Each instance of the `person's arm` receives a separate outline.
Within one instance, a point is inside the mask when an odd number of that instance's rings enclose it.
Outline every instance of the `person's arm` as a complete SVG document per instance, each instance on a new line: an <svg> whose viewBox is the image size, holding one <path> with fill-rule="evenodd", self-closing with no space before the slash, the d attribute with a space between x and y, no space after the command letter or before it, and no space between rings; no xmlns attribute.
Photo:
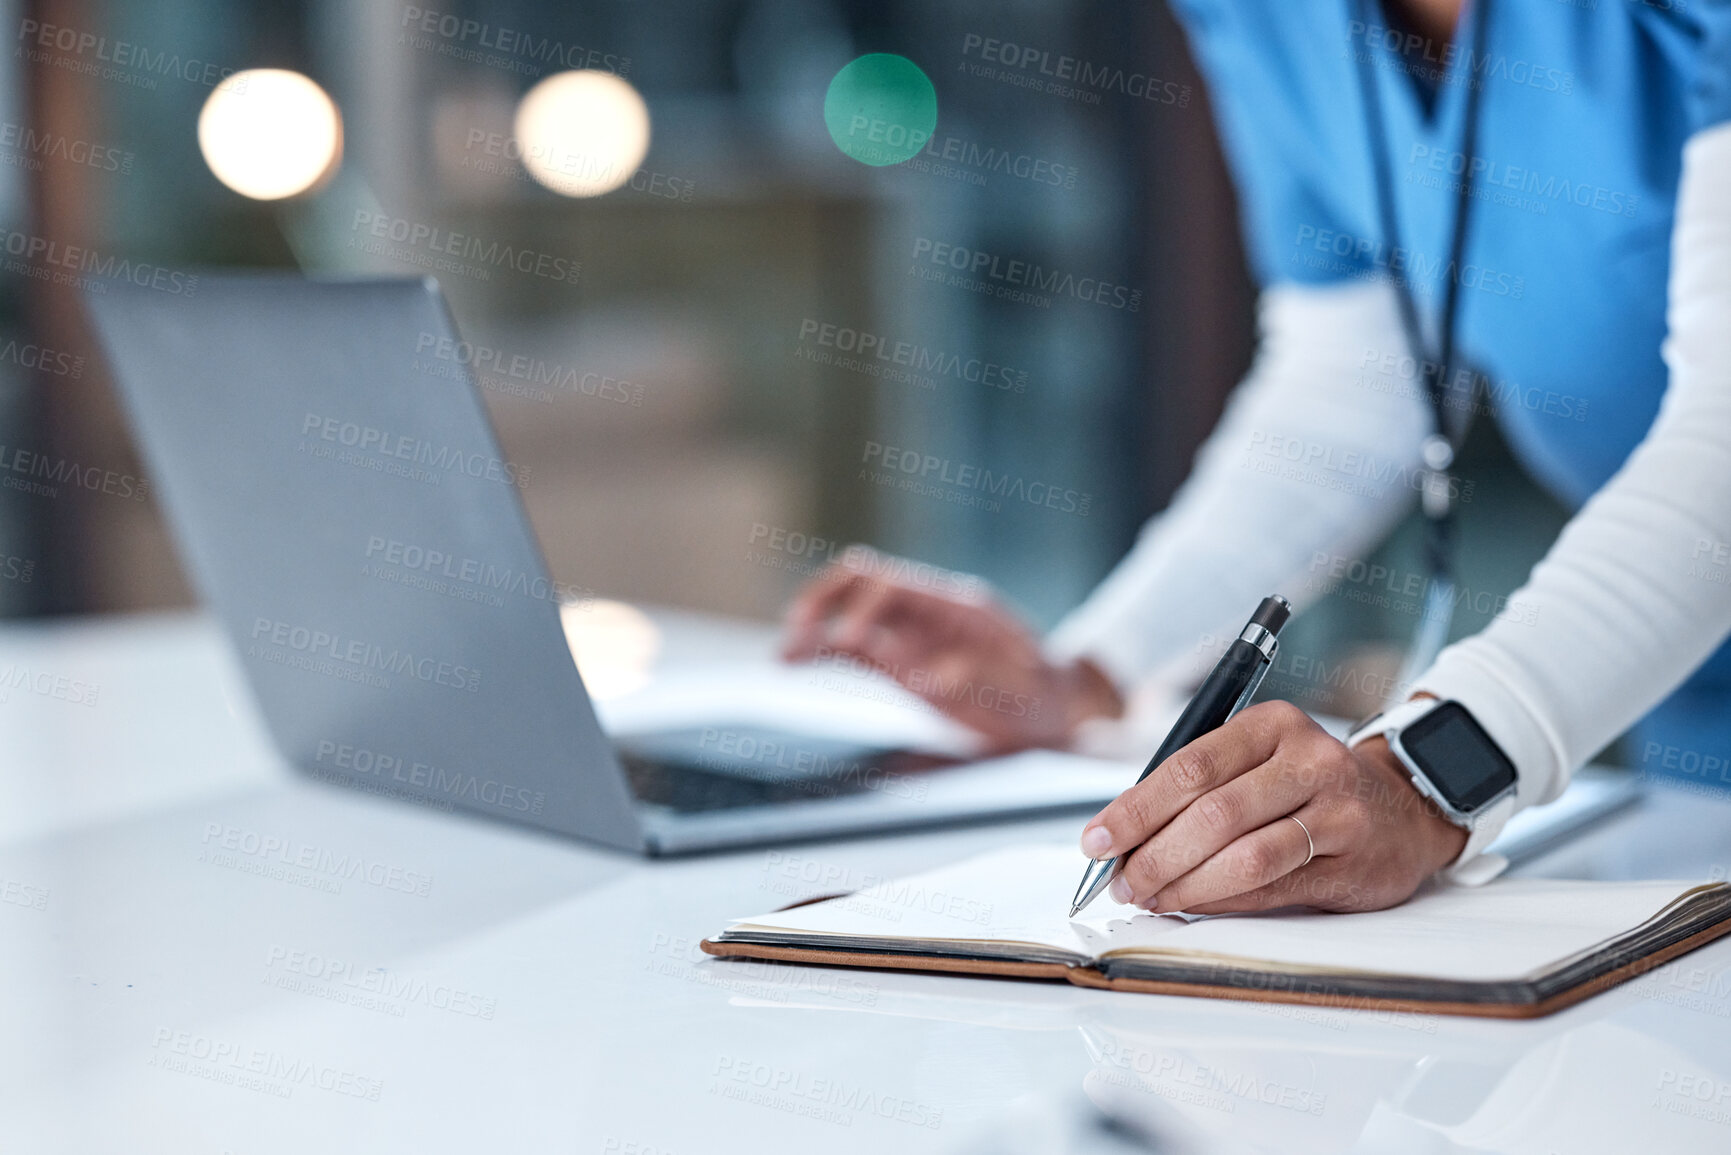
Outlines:
<svg viewBox="0 0 1731 1155"><path fill-rule="evenodd" d="M1519 771L1518 806L1549 802L1561 792L1572 772L1676 688L1731 633L1731 570L1724 565L1731 544L1731 127L1730 123L1697 134L1686 147L1673 242L1666 359L1671 377L1659 416L1622 468L1575 516L1514 598L1533 609L1518 622L1503 619L1443 652L1415 688L1462 702L1509 755Z"/></svg>
<svg viewBox="0 0 1731 1155"><path fill-rule="evenodd" d="M1122 691L1166 663L1193 659L1208 634L1237 629L1260 598L1276 588L1301 601L1320 591L1301 588L1317 553L1355 555L1376 538L1413 496L1409 482L1429 419L1415 365L1398 366L1406 347L1384 269L1365 245L1318 263L1302 236L1354 236L1363 231L1355 196L1364 161L1349 135L1319 133L1315 124L1355 101L1349 69L1316 90L1294 93L1290 54L1338 50L1338 27L1288 6L1213 0L1175 0L1174 7L1210 87L1210 102L1232 173L1249 261L1259 286L1262 342L1255 365L1174 507L1147 530L1134 555L1047 644L986 592L958 598L838 564L800 592L788 611L784 654L795 661L837 652L878 666L1000 747L1072 743L1083 720L1122 712ZM944 687L989 685L995 710ZM1241 546L1221 544L1228 527ZM1100 732L1100 748L1120 745Z"/></svg>
<svg viewBox="0 0 1731 1155"><path fill-rule="evenodd" d="M1161 666L1189 661L1210 633L1222 640L1268 592L1280 592L1301 607L1326 588L1329 563L1374 544L1413 499L1418 450L1431 422L1416 364L1407 357L1393 292L1386 284L1355 282L1331 287L1279 284L1264 291L1259 307L1261 340L1256 361L1198 456L1197 467L1166 513L1153 520L1128 558L1045 643L979 586L964 595L882 576L866 551L836 564L799 594L788 610L784 655L792 661L839 654L880 667L942 711L979 730L995 748L1069 744L1088 718L1118 716L1127 690ZM990 687L985 707L979 694L951 692L963 686Z"/></svg>
<svg viewBox="0 0 1731 1155"><path fill-rule="evenodd" d="M1058 661L1088 657L1124 688L1193 653L1201 637L1234 634L1262 597L1281 592L1300 610L1324 591L1333 559L1357 557L1383 537L1415 500L1421 445L1433 422L1416 364L1408 355L1393 289L1385 283L1354 283L1330 286L1273 285L1259 298L1259 353L1168 509L1149 522L1134 548L1089 598L1054 629L1048 649Z"/></svg>
<svg viewBox="0 0 1731 1155"><path fill-rule="evenodd" d="M1571 771L1662 699L1731 633L1731 591L1711 562L1731 536L1731 123L1693 136L1685 151L1674 236L1665 357L1671 378L1655 424L1618 473L1574 516L1516 598L1537 610L1519 622L1503 619L1444 652L1416 689L1463 703L1515 763L1522 806L1548 800L1561 791ZM1158 910L1203 913L1257 910L1299 903L1340 910L1374 909L1403 901L1431 874L1464 854L1467 834L1424 807L1380 737L1349 750L1288 704L1262 703L1181 751L1086 824L1081 849L1092 857L1130 854L1113 896ZM1492 871L1469 872L1480 882Z"/></svg>

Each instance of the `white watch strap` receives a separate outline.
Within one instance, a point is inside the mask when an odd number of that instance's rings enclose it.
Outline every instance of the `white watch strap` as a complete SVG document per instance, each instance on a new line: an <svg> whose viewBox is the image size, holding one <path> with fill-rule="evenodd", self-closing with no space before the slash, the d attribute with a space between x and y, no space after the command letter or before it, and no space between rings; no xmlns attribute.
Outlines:
<svg viewBox="0 0 1731 1155"><path fill-rule="evenodd" d="M1475 886L1484 884L1501 874L1509 865L1508 859L1499 854L1485 854L1485 850L1498 836L1515 811L1516 799L1513 794L1509 794L1473 817L1468 839L1462 851L1453 864L1443 872L1450 880L1460 885Z"/></svg>
<svg viewBox="0 0 1731 1155"><path fill-rule="evenodd" d="M1439 700L1422 698L1407 701L1391 707L1363 723L1347 736L1346 746L1353 748L1373 738L1382 736L1392 730L1402 729L1441 705Z"/></svg>

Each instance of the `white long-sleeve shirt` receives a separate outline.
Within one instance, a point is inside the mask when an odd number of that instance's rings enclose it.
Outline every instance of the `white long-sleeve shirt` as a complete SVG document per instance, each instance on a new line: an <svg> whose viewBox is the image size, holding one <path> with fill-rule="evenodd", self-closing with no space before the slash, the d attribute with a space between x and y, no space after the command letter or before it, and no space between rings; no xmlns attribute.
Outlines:
<svg viewBox="0 0 1731 1155"><path fill-rule="evenodd" d="M1670 377L1659 415L1622 468L1578 511L1512 601L1523 610L1446 649L1411 689L1463 702L1510 757L1518 771L1517 809L1554 799L1575 769L1669 694L1731 633L1731 586L1702 576L1731 565L1731 123L1700 132L1686 145L1673 236L1665 360ZM1419 382L1382 354L1406 348L1392 288L1382 283L1324 287L1272 286L1259 301L1259 355L1170 507L1146 526L1134 548L1090 598L1059 625L1048 642L1055 657L1088 656L1125 688L1189 660L1199 635L1232 636L1249 606L1271 589L1293 590L1299 608L1314 593L1317 558L1356 557L1381 538L1416 498L1420 447L1433 422Z"/></svg>

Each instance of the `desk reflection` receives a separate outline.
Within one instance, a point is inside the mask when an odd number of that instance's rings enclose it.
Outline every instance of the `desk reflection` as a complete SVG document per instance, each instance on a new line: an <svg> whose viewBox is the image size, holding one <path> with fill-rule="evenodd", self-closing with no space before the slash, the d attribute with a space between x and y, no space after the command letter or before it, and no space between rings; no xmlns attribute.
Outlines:
<svg viewBox="0 0 1731 1155"><path fill-rule="evenodd" d="M1055 1111L1064 1090L1047 1087L1039 1110L960 1140L953 1150L1035 1155L1066 1151L1139 1150L1172 1155L1393 1155L1579 1155L1592 1152L1721 1153L1731 1149L1731 942L1719 942L1556 1015L1533 1021L1475 1019L1380 1009L1352 1010L1285 1004L1102 993L1032 982L933 979L878 973L877 997L870 1007L809 998L731 998L735 1005L935 1020L1015 1033L1078 1033L1083 1071L1074 1110Z"/></svg>
<svg viewBox="0 0 1731 1155"><path fill-rule="evenodd" d="M1536 1022L1481 1021L1389 1011L1345 1011L1277 1004L1246 1004L1206 1025L1198 1013L1137 1006L1079 1028L1091 1062L1082 1090L1101 1113L1160 1152L1280 1153L1391 1152L1415 1153L1708 1152L1731 1151L1731 951L1719 946L1676 961L1579 1007ZM1255 1030L1255 1016L1290 1024L1292 1029Z"/></svg>

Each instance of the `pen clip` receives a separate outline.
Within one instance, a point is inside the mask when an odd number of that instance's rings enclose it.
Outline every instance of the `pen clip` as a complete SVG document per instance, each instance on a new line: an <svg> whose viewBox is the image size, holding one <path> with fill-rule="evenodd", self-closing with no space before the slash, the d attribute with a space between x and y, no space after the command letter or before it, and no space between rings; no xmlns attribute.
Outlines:
<svg viewBox="0 0 1731 1155"><path fill-rule="evenodd" d="M1278 638L1266 631L1262 631L1264 636L1253 641L1249 638L1243 638L1255 645L1260 655L1257 668L1227 715L1228 720L1250 704L1267 673L1271 668L1278 649ZM1260 630L1260 627L1248 627L1246 633L1252 628Z"/></svg>

